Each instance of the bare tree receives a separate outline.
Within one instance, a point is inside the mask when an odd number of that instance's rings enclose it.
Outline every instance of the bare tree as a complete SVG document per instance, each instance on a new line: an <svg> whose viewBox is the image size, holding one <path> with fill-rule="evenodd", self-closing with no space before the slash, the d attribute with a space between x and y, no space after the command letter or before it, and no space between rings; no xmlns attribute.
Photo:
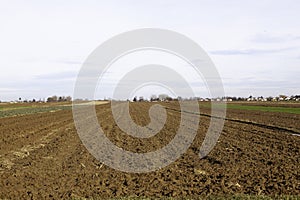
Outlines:
<svg viewBox="0 0 300 200"><path fill-rule="evenodd" d="M51 97L49 97L47 98L47 102L57 102L58 99L56 95L55 95Z"/></svg>
<svg viewBox="0 0 300 200"><path fill-rule="evenodd" d="M137 101L137 97L135 96L133 99L134 103L135 102Z"/></svg>

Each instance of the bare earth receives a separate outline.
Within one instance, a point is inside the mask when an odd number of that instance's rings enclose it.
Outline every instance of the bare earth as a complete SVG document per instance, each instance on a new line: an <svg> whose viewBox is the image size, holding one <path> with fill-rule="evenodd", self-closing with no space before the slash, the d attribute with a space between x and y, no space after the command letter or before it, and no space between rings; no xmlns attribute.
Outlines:
<svg viewBox="0 0 300 200"><path fill-rule="evenodd" d="M198 158L199 150L208 127L210 118L206 116L201 116L198 133L192 145L182 157L167 167L155 172L138 174L133 174L117 171L112 169L93 158L82 144L77 134L74 124L71 110L61 110L54 112L39 113L14 117L0 118L0 199L10 198L15 199L52 199L76 197L93 198L103 198L135 196L157 197L168 196L176 197L195 196L240 194L265 195L300 195L300 137L293 132L273 127L285 127L300 133L299 121L300 115L268 112L233 110L228 110L227 118L241 119L247 121L253 121L259 124L268 124L273 126L265 127L245 122L231 121L227 120L219 141L211 153L204 159ZM180 112L167 109L168 117L166 125L161 132L149 139L137 139L127 135L120 130L115 123L110 108L110 104L96 105L99 122L108 138L120 147L135 152L148 152L164 146L175 136L180 120ZM130 103L131 116L137 124L146 125L150 122L148 113L151 103ZM177 103L164 103L166 107L178 108ZM209 110L202 109L201 112L209 114Z"/></svg>

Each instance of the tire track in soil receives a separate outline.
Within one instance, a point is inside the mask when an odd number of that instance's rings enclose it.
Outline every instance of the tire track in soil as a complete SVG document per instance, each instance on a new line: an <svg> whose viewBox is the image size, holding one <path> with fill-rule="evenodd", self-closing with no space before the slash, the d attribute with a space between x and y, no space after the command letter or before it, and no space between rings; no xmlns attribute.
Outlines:
<svg viewBox="0 0 300 200"><path fill-rule="evenodd" d="M227 116L225 117L229 118L238 119L243 119L243 120L256 122L262 124L274 125L276 126L288 128L300 131L299 116L299 114L283 113L275 112L259 111L228 109ZM201 106L201 102L199 105L202 113L210 114L210 109L206 107Z"/></svg>
<svg viewBox="0 0 300 200"><path fill-rule="evenodd" d="M299 135L300 137L300 131L289 128L282 127L278 126L263 124L256 122L245 120L230 118L222 118L217 116L213 116L209 114L201 113L193 113L185 111L182 112L184 112L197 115L203 116L211 118L223 119L227 121L242 123L246 124L260 127L268 129L281 131L286 132L288 132L295 135ZM181 110L176 109L169 107L164 106L166 107L164 108L171 110L181 113Z"/></svg>
<svg viewBox="0 0 300 200"><path fill-rule="evenodd" d="M273 177L269 179L275 180L269 188L274 189L274 188L279 189L276 182L276 175L285 174L279 170L286 171L289 169L289 176L280 181L285 182L285 187L298 191L296 194L299 194L300 184L300 175L299 177L300 168L298 164L300 162L299 151L299 139L294 137L292 133L296 131L280 127L266 125L240 120L230 119L226 120L224 129L219 141L222 141L227 147L225 148L227 152L235 153L237 152L245 157L245 152L247 152L247 158L251 158L256 162L250 163L250 166L254 164L257 169L261 164L261 168L268 169L268 173L265 177ZM261 188L256 189L258 194L262 194L263 190L267 190L265 186ZM259 170L255 170L260 172L257 177L263 176L264 173ZM211 115L206 114L200 115L206 117L211 117ZM177 108L172 110L176 112L181 112ZM267 179L263 178L262 186ZM274 165L278 168L274 170ZM294 183L289 184L289 180ZM229 169L235 169L233 166ZM227 138L223 138L225 134ZM238 135L233 133L238 132ZM272 171L276 173L271 174ZM235 161L239 163L239 160ZM249 189L248 192L252 192ZM238 170L239 174L240 170Z"/></svg>

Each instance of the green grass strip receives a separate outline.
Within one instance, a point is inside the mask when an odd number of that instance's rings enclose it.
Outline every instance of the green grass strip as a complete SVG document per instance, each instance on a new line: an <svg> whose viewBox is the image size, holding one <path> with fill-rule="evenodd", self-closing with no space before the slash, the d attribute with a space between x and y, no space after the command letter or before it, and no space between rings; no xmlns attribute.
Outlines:
<svg viewBox="0 0 300 200"><path fill-rule="evenodd" d="M252 105L248 105L232 104L227 104L227 108L230 109L248 110L253 111L257 111L274 112L289 113L296 114L300 114L300 108L282 107L263 106ZM200 107L212 107L208 104L201 104L200 102ZM218 109L218 104L216 104L215 105ZM219 105L221 109L221 107L223 105Z"/></svg>
<svg viewBox="0 0 300 200"><path fill-rule="evenodd" d="M31 114L40 113L48 112L52 111L65 110L70 110L73 108L70 106L53 106L49 107L30 107L24 108L24 107L19 109L1 110L0 113L0 118L5 117L15 116Z"/></svg>
<svg viewBox="0 0 300 200"><path fill-rule="evenodd" d="M300 114L300 108L296 108L282 107L276 107L266 106L246 105L231 104L227 104L227 108L232 109L248 110L259 111L275 112L288 113L296 114Z"/></svg>

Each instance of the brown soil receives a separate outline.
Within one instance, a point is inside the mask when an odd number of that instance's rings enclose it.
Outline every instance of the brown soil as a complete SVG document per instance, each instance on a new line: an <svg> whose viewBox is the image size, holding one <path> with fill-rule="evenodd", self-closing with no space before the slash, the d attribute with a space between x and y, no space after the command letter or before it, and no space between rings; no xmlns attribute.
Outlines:
<svg viewBox="0 0 300 200"><path fill-rule="evenodd" d="M300 195L300 137L293 135L287 131L258 126L251 124L230 121L226 121L224 129L217 144L211 153L204 159L199 158L199 150L209 124L210 118L205 116L201 116L200 126L194 142L185 154L179 159L167 167L151 173L134 174L117 171L112 169L93 158L82 144L75 129L71 111L64 111L4 118L0 119L0 198L25 199L52 199L76 197L90 197L105 198L125 196L144 196L151 197L174 196L174 197L215 195L243 194L278 195L282 194L291 195ZM109 104L97 106L97 114L101 125L107 136L118 146L134 152L145 152L152 151L165 145L173 138L178 127L181 113L168 109L168 120L162 131L152 138L146 139L137 139L127 135L120 130L114 122ZM130 109L132 118L137 124L146 125L149 121L148 110L151 103L132 103ZM287 125L290 116L278 114L275 118L268 116L261 117L257 122ZM231 110L228 116L238 118L245 117L249 119L257 119L256 113L252 111L244 115ZM299 115L294 115L289 127L298 128ZM175 104L170 103L164 105L176 108Z"/></svg>

